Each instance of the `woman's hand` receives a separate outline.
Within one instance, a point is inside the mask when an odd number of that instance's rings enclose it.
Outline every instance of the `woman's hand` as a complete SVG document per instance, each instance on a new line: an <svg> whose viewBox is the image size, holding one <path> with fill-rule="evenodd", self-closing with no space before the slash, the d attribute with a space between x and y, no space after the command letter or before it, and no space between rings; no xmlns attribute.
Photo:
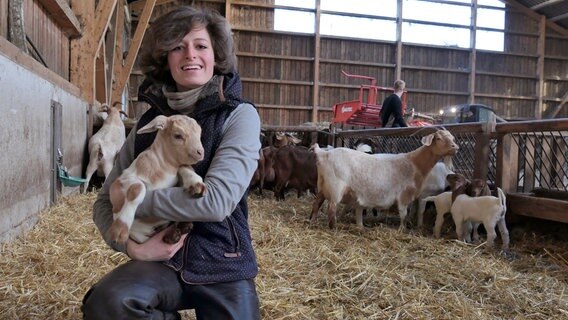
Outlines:
<svg viewBox="0 0 568 320"><path fill-rule="evenodd" d="M165 261L173 257L178 250L182 248L187 234L182 235L179 241L174 244L165 243L162 239L165 233L174 226L170 226L154 235L141 245L130 239L129 239L126 246L126 252L129 257L134 260L149 261Z"/></svg>

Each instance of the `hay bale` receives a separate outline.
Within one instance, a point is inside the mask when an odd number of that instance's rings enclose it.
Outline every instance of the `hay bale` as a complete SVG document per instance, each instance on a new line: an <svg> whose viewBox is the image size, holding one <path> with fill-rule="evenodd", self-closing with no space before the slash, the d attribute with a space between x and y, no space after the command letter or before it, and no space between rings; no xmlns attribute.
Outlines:
<svg viewBox="0 0 568 320"><path fill-rule="evenodd" d="M467 245L450 239L437 240L414 232L399 233L395 227L380 222L362 231L356 228L351 216L341 219L337 230L329 230L322 213L316 226L310 226L308 220L312 199L290 197L284 202L277 202L271 197L261 198L253 194L249 200L251 229L261 272L256 279L263 319L497 319L568 319L568 263L568 243L548 242L534 236L512 241L511 247L515 254L512 260L486 250L482 246ZM42 213L35 228L23 237L0 247L0 319L81 319L80 306L83 295L92 284L117 265L126 261L127 257L108 248L101 238L91 219L91 208L96 195L90 193L64 198L56 205ZM185 311L183 319L195 319L192 311Z"/></svg>

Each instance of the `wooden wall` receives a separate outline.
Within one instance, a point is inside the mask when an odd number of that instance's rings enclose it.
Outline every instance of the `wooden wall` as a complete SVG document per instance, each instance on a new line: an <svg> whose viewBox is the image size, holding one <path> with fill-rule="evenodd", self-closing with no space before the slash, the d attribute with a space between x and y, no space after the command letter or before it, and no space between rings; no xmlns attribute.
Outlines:
<svg viewBox="0 0 568 320"><path fill-rule="evenodd" d="M39 61L45 66L65 79L69 79L70 41L61 28L58 27L56 21L52 16L38 0L25 0L24 11L24 26L26 35L28 38L28 51L32 57Z"/></svg>
<svg viewBox="0 0 568 320"><path fill-rule="evenodd" d="M331 117L331 107L336 102L357 99L360 80L349 79L341 74L341 70L354 74L376 77L378 86L391 86L395 79L397 58L397 43L393 42L321 36L318 43L315 35L273 31L275 6L268 1L231 1L228 18L232 24L237 42L240 72L243 77L246 96L257 104L264 123L272 125L296 125L312 121L312 114L317 111L317 121L329 121ZM549 29L546 33L545 51L539 46L541 22L533 19L507 6L505 52L497 52L401 43L401 78L408 82L408 104L420 112L435 113L444 106L472 102L490 104L502 117L516 119L531 119L540 117L546 109L559 103L568 89L568 37L556 34ZM319 46L319 56L315 58L316 46ZM475 68L472 67L472 54L475 60ZM539 65L543 65L543 70L539 72ZM565 110L558 116L566 116ZM542 82L542 93L538 88ZM314 69L320 70L316 76ZM314 82L317 76L317 87Z"/></svg>
<svg viewBox="0 0 568 320"><path fill-rule="evenodd" d="M256 104L263 123L267 125L298 125L309 122L326 122L332 119L331 108L337 102L357 99L360 84L368 81L347 78L341 72L375 77L379 86L392 87L398 69L408 88L407 104L420 112L435 114L444 106L465 103L482 103L492 106L500 116L511 119L531 119L540 118L559 104L568 90L568 36L545 27L544 20L531 17L511 6L506 7L504 52L499 52L427 45L331 36L315 34L274 31L274 10L290 8L273 4L274 0L200 0L193 3L214 8L225 15L232 24L245 97ZM184 1L170 1L155 8L154 16L161 15ZM142 75L135 71L131 81L131 94L134 98ZM567 108L562 108L556 117L568 117ZM316 9L297 9L315 13ZM400 53L400 66L396 64Z"/></svg>

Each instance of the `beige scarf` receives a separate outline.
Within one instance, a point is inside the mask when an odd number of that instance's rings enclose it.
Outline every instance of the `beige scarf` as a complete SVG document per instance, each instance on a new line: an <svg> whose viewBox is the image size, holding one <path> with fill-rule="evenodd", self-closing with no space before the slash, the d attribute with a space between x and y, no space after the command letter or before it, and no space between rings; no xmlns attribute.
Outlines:
<svg viewBox="0 0 568 320"><path fill-rule="evenodd" d="M172 109L184 114L191 114L194 110L196 102L200 99L216 92L218 92L221 77L214 75L211 80L202 86L194 89L178 92L176 88L165 85L162 86L162 92L167 99L168 104Z"/></svg>

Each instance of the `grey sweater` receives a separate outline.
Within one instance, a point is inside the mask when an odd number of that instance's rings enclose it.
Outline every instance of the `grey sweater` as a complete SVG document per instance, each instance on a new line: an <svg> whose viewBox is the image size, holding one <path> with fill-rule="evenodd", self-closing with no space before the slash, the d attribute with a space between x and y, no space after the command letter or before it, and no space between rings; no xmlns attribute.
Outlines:
<svg viewBox="0 0 568 320"><path fill-rule="evenodd" d="M223 138L204 179L207 189L203 198L192 198L180 187L174 187L156 190L148 191L143 201L136 212L136 217L145 217L152 216L171 221L187 221L220 222L232 213L248 188L252 176L258 164L260 146L260 121L258 113L252 105L245 103L236 108L227 119L223 127ZM100 232L107 244L117 251L125 252L125 247L111 242L107 237L107 231L113 221L112 207L109 196L109 188L111 184L134 160L134 144L137 128L133 128L119 153L114 166L98 195L93 208L93 219Z"/></svg>

